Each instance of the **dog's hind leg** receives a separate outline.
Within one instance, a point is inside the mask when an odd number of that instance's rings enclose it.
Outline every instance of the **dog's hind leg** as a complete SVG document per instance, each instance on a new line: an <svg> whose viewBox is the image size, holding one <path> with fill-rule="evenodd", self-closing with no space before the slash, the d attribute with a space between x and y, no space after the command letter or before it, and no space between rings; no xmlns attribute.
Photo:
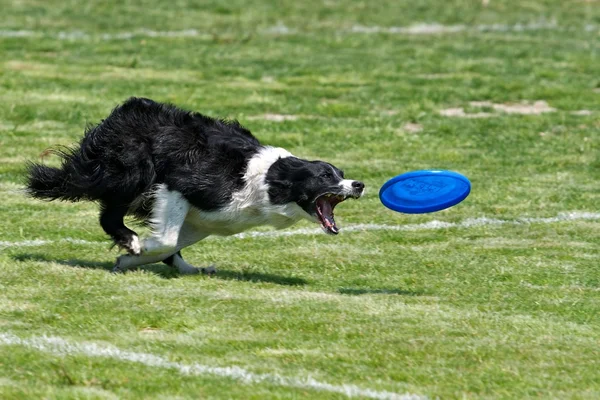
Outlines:
<svg viewBox="0 0 600 400"><path fill-rule="evenodd" d="M142 253L149 255L170 253L168 254L174 254L177 250L181 230L190 207L189 203L180 192L168 190L165 185L161 185L157 190L155 196L155 200L150 221L153 229L153 233L151 237L144 240L142 244Z"/></svg>
<svg viewBox="0 0 600 400"><path fill-rule="evenodd" d="M126 249L131 254L139 255L141 250L140 241L136 233L125 226L123 219L127 212L127 207L121 206L113 206L102 202L100 214L100 223L105 232L112 237L114 243L120 247Z"/></svg>

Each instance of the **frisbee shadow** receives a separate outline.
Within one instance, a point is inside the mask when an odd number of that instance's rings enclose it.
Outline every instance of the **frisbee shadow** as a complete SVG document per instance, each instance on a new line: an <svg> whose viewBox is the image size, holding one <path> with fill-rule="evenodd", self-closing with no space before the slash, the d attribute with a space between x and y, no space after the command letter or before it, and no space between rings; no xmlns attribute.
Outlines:
<svg viewBox="0 0 600 400"><path fill-rule="evenodd" d="M114 262L102 262L78 259L75 258L71 259L54 258L43 254L29 253L23 253L12 256L13 259L17 261L22 261L51 262L76 268L93 269L104 270L111 273L114 266ZM138 268L146 271L154 273L159 276L166 279L170 279L180 276L173 269L165 265L155 264L151 264Z"/></svg>
<svg viewBox="0 0 600 400"><path fill-rule="evenodd" d="M420 296L425 295L425 291L415 291L399 289L393 289L381 288L377 289L357 288L341 288L337 290L340 294L347 295L357 296L361 295L378 294L394 295L409 296Z"/></svg>
<svg viewBox="0 0 600 400"><path fill-rule="evenodd" d="M308 283L305 279L301 278L264 273L243 271L226 270L220 269L217 265L217 270L216 274L212 275L213 278L225 280L233 280L251 282L257 282L271 283L289 286L298 286L305 285Z"/></svg>

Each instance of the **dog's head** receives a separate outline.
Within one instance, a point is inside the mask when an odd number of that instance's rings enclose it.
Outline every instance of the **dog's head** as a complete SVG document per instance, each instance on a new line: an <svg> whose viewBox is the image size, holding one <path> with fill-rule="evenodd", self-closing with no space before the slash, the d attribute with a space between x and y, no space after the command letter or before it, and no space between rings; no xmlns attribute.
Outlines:
<svg viewBox="0 0 600 400"><path fill-rule="evenodd" d="M343 171L328 163L321 161L308 161L293 157L279 158L269 169L266 178L270 201L274 204L283 205L281 204L296 203L306 214L306 218L320 223L325 232L332 234L337 234L339 230L334 219L334 209L337 204L349 198L358 198L363 195L365 186L362 182L345 179Z"/></svg>

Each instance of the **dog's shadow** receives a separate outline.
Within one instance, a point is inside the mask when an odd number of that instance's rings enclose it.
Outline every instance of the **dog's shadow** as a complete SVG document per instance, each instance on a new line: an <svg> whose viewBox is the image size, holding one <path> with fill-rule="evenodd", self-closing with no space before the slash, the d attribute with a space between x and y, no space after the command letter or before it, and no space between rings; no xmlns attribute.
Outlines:
<svg viewBox="0 0 600 400"><path fill-rule="evenodd" d="M13 260L20 261L53 262L62 265L78 268L93 269L104 270L108 272L111 272L115 264L114 262L102 262L78 259L64 259L51 257L44 254L26 253L25 253L12 256ZM153 273L165 279L170 279L180 276L173 269L165 265L155 264L151 264L140 268Z"/></svg>
<svg viewBox="0 0 600 400"><path fill-rule="evenodd" d="M398 289L373 289L351 288L341 288L337 290L340 294L347 295L357 296L361 295L376 294L398 295L405 296L421 296L425 294L423 291L414 291Z"/></svg>
<svg viewBox="0 0 600 400"><path fill-rule="evenodd" d="M292 286L306 285L308 282L301 278L283 276L272 274L242 271L225 270L217 268L217 273L210 276L213 278L227 280L232 280L252 282L261 282ZM78 259L63 259L50 257L44 254L27 253L23 253L12 256L13 260L20 261L52 262L62 265L79 268L95 269L104 270L110 273L114 266L114 262L100 262ZM139 268L152 273L166 279L181 277L174 268L160 264L150 264Z"/></svg>
<svg viewBox="0 0 600 400"><path fill-rule="evenodd" d="M93 269L101 269L111 271L114 266L114 263L108 262L102 262L90 261L78 259L59 259L47 256L43 254L27 253L23 253L21 254L13 255L12 258L17 261L23 262L24 261L46 262L50 262L57 263L63 265L82 268Z"/></svg>
<svg viewBox="0 0 600 400"><path fill-rule="evenodd" d="M224 270L217 268L217 273L213 276L218 279L231 280L254 282L272 283L281 285L294 286L306 285L308 282L303 278L284 276L279 275L255 272L242 271Z"/></svg>

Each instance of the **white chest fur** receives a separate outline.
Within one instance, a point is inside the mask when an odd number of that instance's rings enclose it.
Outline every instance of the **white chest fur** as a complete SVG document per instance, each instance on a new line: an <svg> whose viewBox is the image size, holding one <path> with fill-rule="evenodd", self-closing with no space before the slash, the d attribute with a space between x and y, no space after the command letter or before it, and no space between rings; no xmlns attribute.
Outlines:
<svg viewBox="0 0 600 400"><path fill-rule="evenodd" d="M233 194L231 203L218 211L202 211L192 207L186 218L186 223L190 223L200 230L208 234L223 235L232 235L260 225L269 225L279 229L286 228L304 218L311 218L301 207L294 203L282 205L274 205L269 201L268 186L265 179L269 167L280 158L293 156L287 151L280 148L264 147L259 153L249 160L248 166L244 176L245 186Z"/></svg>
<svg viewBox="0 0 600 400"><path fill-rule="evenodd" d="M197 229L208 234L219 235L231 235L236 234L260 225L269 225L279 229L286 228L303 218L299 215L295 217L293 214L297 214L292 210L287 210L285 206L278 209L274 207L263 208L250 206L242 209L234 210L225 210L210 212L203 211L192 208L188 214L185 222L191 224Z"/></svg>

